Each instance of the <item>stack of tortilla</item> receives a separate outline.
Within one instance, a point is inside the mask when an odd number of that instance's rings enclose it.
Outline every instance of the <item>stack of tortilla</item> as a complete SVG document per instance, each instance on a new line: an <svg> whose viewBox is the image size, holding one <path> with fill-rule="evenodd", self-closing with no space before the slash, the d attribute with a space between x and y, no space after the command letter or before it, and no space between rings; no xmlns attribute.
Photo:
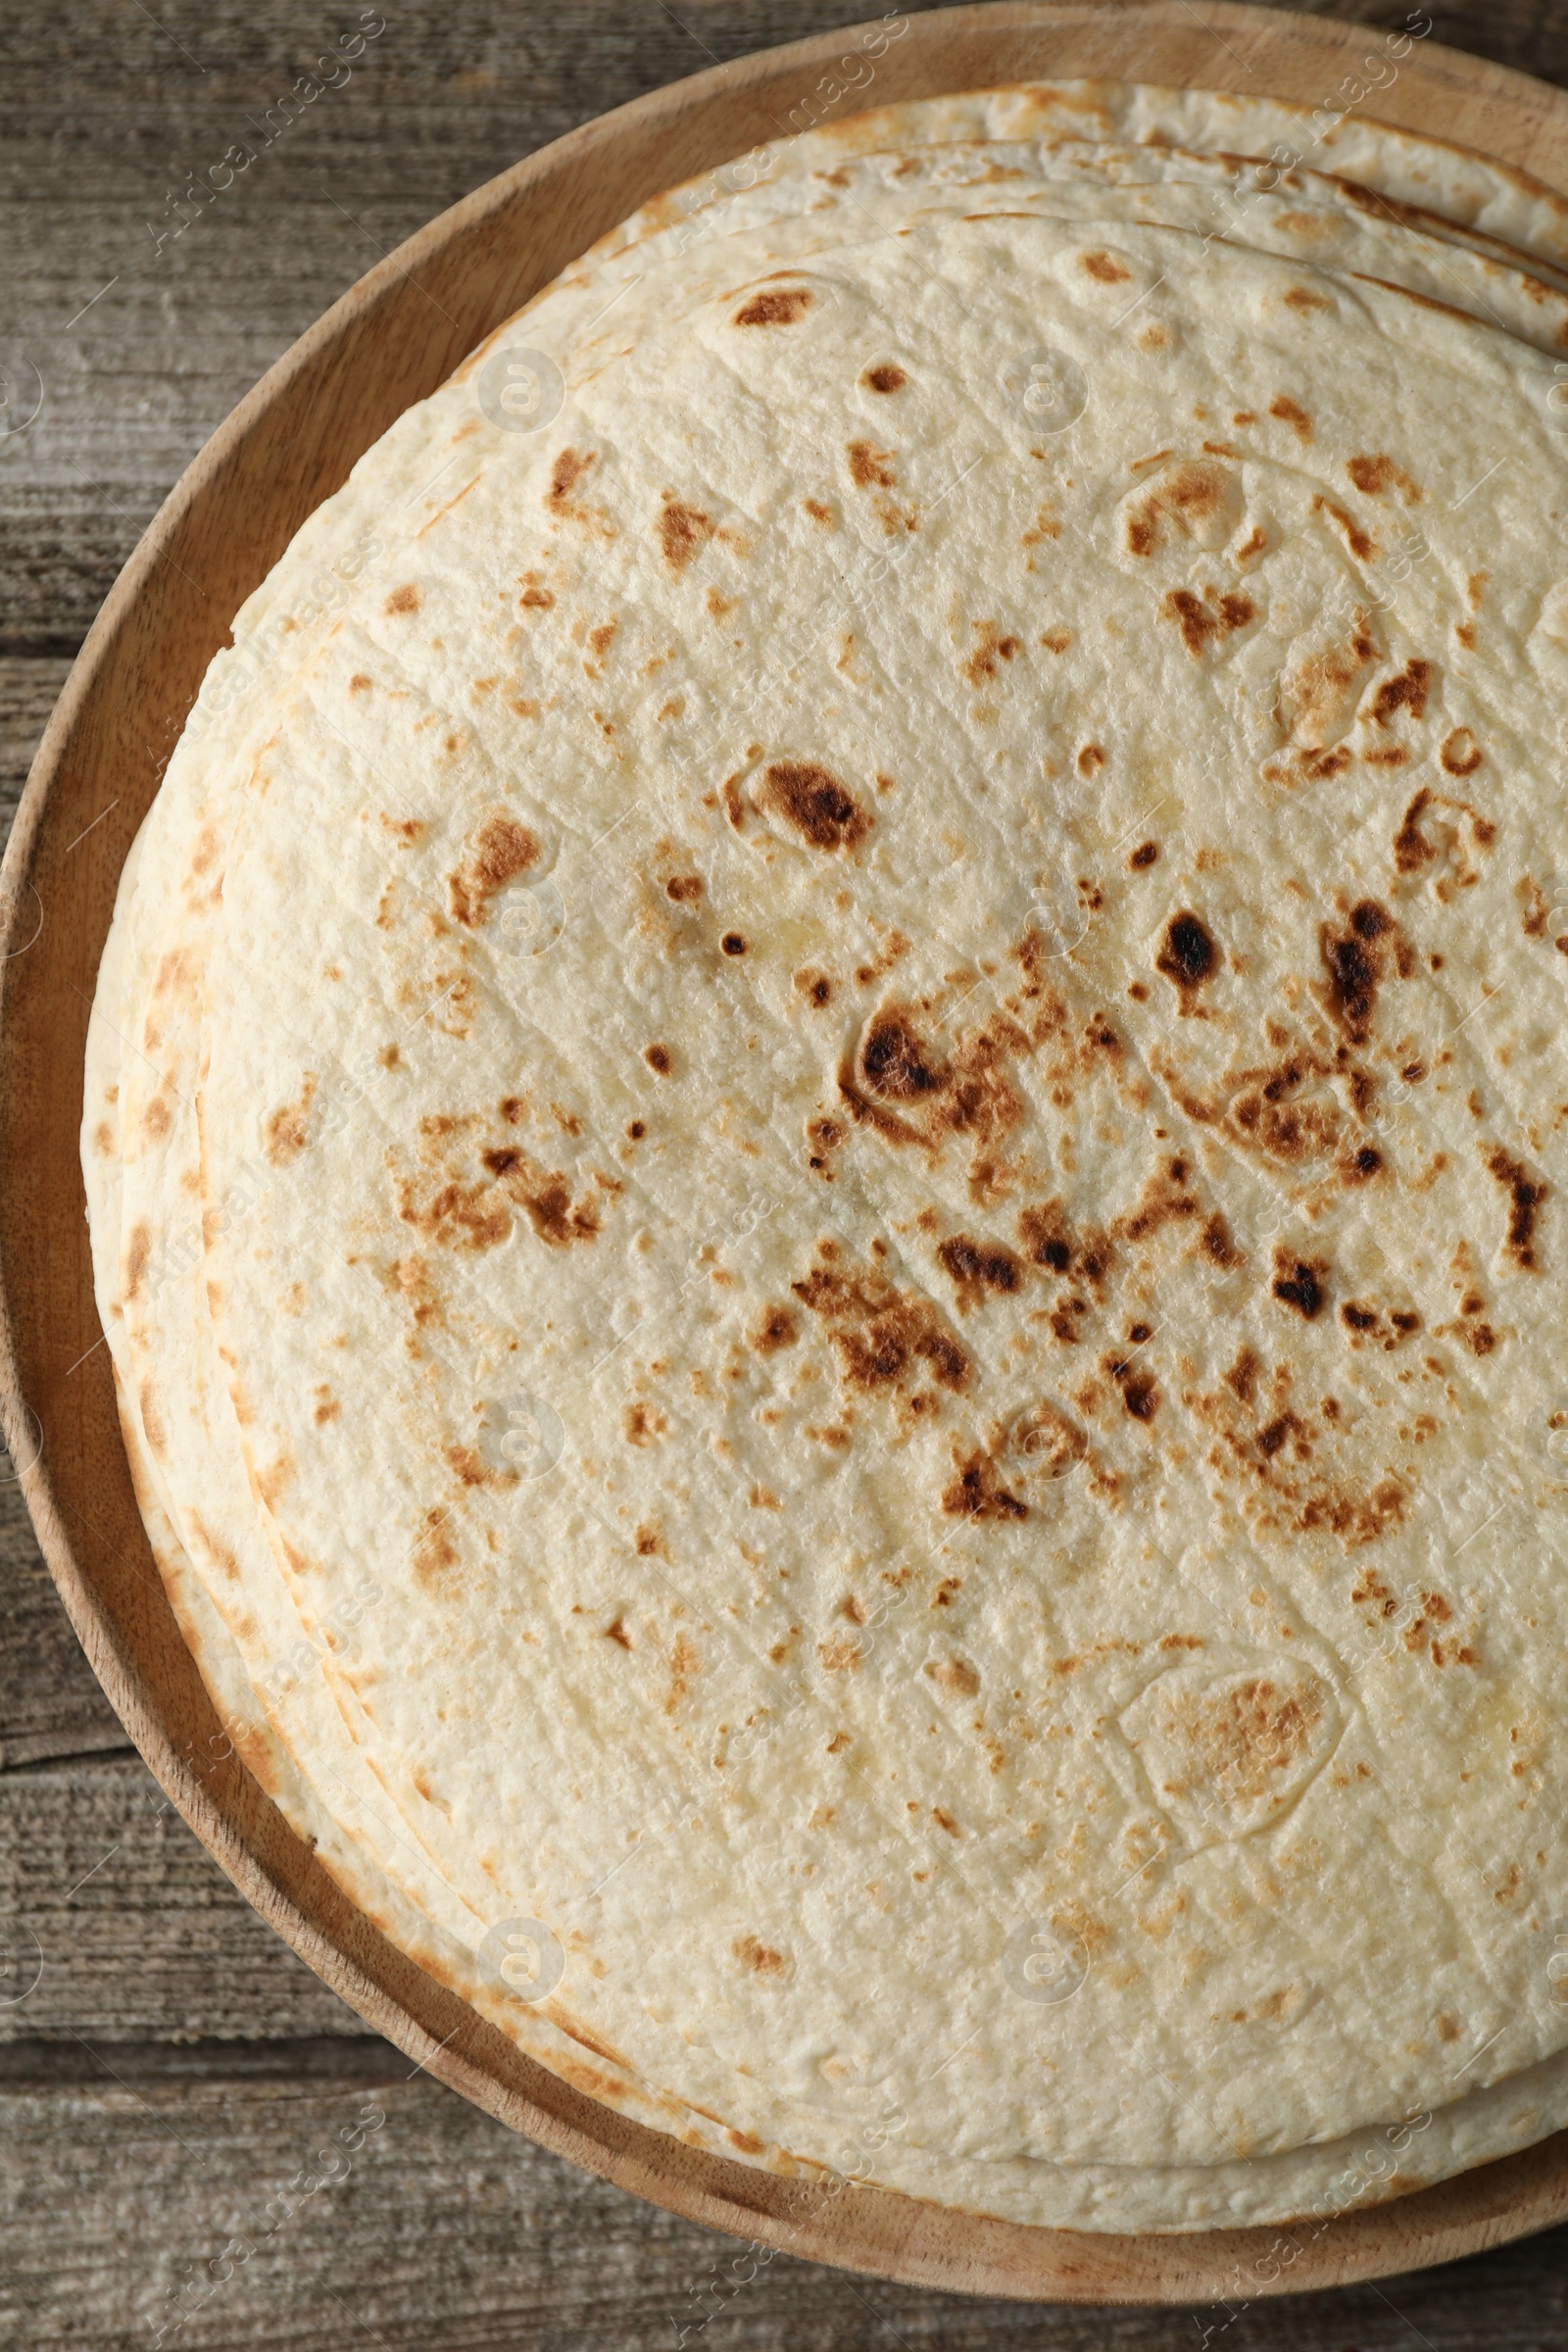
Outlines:
<svg viewBox="0 0 1568 2352"><path fill-rule="evenodd" d="M371 449L249 602L216 661L125 868L91 1024L83 1140L97 1293L147 1529L186 1638L240 1752L355 1902L556 2074L665 2132L754 2165L1037 2224L1162 2231L1349 2211L1525 2145L1568 2121L1562 1814L1568 1799L1568 818L1559 782L1568 728L1568 201L1512 171L1365 121L1191 91L1076 83L900 106L790 141L649 207L588 254Z"/></svg>

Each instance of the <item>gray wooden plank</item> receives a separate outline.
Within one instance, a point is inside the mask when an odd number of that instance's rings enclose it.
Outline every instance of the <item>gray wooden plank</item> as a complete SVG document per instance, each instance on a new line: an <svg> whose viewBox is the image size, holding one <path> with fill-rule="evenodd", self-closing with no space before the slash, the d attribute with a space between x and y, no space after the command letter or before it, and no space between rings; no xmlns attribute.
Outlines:
<svg viewBox="0 0 1568 2352"><path fill-rule="evenodd" d="M89 1669L47 1576L8 1459L0 1448L0 1770L43 1757L127 1745L124 1735ZM71 665L63 655L34 658L0 655L0 839L8 830L34 748ZM0 555L0 582L7 576Z"/></svg>
<svg viewBox="0 0 1568 2352"><path fill-rule="evenodd" d="M111 2081L139 2089L152 2082L171 2087L199 2085L217 2078L235 2083L267 2082L301 2085L319 2081L339 2084L389 2084L409 2080L413 2062L377 2034L319 2034L268 2039L226 2039L219 2046L210 2041L72 2035L22 2035L0 2042L0 2095L41 2096L52 2091L104 2091Z"/></svg>
<svg viewBox="0 0 1568 2352"><path fill-rule="evenodd" d="M36 745L71 667L69 656L19 657L0 654L0 840L8 830Z"/></svg>
<svg viewBox="0 0 1568 2352"><path fill-rule="evenodd" d="M244 2036L260 2038L367 2034L370 2030L325 1987L246 1903L188 1831L137 1757L110 1755L0 1774L0 1914L9 1920L16 1968L37 1975L30 1991L0 2009L0 2038L143 2038L180 2041Z"/></svg>
<svg viewBox="0 0 1568 2352"><path fill-rule="evenodd" d="M17 1486L0 1482L0 1771L45 1758L128 1747L126 1738L85 1660L41 1559Z"/></svg>

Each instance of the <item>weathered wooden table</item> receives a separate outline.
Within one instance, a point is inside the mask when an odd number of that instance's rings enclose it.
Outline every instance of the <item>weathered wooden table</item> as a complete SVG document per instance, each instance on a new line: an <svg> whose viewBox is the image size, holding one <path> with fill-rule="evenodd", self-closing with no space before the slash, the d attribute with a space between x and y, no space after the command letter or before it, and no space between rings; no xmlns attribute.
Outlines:
<svg viewBox="0 0 1568 2352"><path fill-rule="evenodd" d="M1236 2309L1106 2313L977 2303L863 2281L780 2258L760 2260L567 2169L459 2101L361 2025L243 1904L163 1798L97 1690L39 1561L14 1484L0 1483L0 2317L18 2345L382 2347L882 2346L1257 2347L1367 2352L1418 2343L1453 2352L1568 2352L1568 2230L1383 2287ZM24 431L0 409L0 814L8 823L34 743L97 605L166 491L213 427L277 354L376 257L481 180L584 118L701 66L866 14L859 0L576 0L532 12L498 0L387 0L384 11L228 0L101 0L92 8L10 0L0 20L0 366L27 354L44 381L43 406ZM1568 13L1544 0L1429 0L1440 39L1568 81ZM377 24L351 77L295 121L277 103L329 37ZM256 161L177 237L179 192L242 142ZM365 2136L354 2156L317 2168L324 2136L360 2119ZM1406 10L1352 2L1323 13L1394 24Z"/></svg>

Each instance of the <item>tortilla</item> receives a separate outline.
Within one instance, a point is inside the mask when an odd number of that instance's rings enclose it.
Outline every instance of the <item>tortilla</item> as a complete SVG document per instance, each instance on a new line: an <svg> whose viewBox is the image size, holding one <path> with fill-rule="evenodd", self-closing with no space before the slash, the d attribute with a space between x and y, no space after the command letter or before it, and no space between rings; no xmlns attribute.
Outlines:
<svg viewBox="0 0 1568 2352"><path fill-rule="evenodd" d="M970 139L1126 142L1250 158L1284 171L1305 168L1339 174L1396 206L1426 209L1531 254L1552 269L1568 269L1568 199L1527 172L1447 142L1402 129L1367 112L1396 80L1401 35L1387 39L1385 67L1313 107L1266 97L1089 80L1022 85L873 110L808 133L815 155ZM807 161L806 137L790 151Z"/></svg>
<svg viewBox="0 0 1568 2352"><path fill-rule="evenodd" d="M1538 506L1521 524L1501 483L1460 480L1459 392L1543 468L1560 463L1544 404L1546 365L1504 341L1369 288L1123 221L1102 240L1046 221L961 221L824 256L739 340L726 304L617 360L563 414L595 462L563 474L560 436L497 450L473 489L420 540L416 565L368 570L365 588L282 710L244 777L240 828L226 848L217 961L207 979L204 1084L198 1102L210 1216L206 1260L272 1573L297 1593L343 1594L388 1513L408 1539L387 1598L338 1630L328 1682L342 1720L373 1744L418 1866L355 1821L351 1850L419 1884L428 1866L479 1922L505 1914L549 1921L612 1873L570 1942L561 2011L622 2075L674 2101L712 2106L741 2137L787 2116L791 2159L843 2165L871 2086L906 2116L877 2177L988 2209L1064 2219L1062 2194L1096 2199L1102 2227L1181 2226L1219 2211L1299 2210L1253 2193L1269 2164L1402 2111L1400 2100L1472 2109L1453 2144L1474 2149L1477 2080L1500 2090L1482 2126L1484 2153L1546 2127L1529 2074L1559 2046L1547 1986L1521 1999L1512 2027L1459 2079L1440 2020L1472 2019L1482 1989L1519 1995L1524 1960L1470 1976L1444 1939L1474 1893L1475 1855L1446 1866L1349 1775L1332 1797L1340 1764L1364 1763L1380 1787L1395 1768L1375 1733L1396 1710L1461 1737L1443 1692L1484 1676L1516 1726L1551 1696L1488 1618L1490 1549L1466 1551L1478 1584L1420 1626L1448 1663L1411 1664L1402 1587L1326 1601L1319 1588L1342 1561L1389 1580L1412 1571L1397 1461L1381 1482L1370 1467L1412 1336L1372 1296L1365 1210L1382 1184L1397 1204L1448 1136L1418 1088L1389 1068L1361 1105L1332 1059L1267 1094L1279 1073L1231 1084L1261 989L1298 980L1301 1054L1380 1062L1379 995L1398 997L1392 961L1414 916L1395 897L1464 912L1465 948L1445 957L1468 976L1500 936L1479 827L1501 821L1460 781L1416 808L1395 767L1506 768L1509 842L1545 814L1529 781L1552 646L1548 541ZM1331 1823L1336 1867L1402 1882L1442 1920L1401 1930L1401 1998L1440 1988L1454 2010L1398 2013L1417 2049L1393 2059L1387 2009L1371 2051L1341 2012L1373 1964L1336 1912L1325 1955L1289 1890L1258 1892L1322 1833L1313 1808ZM1054 1735L1113 1740L1122 1776L1091 1764L1063 1776L1132 1852L1142 1984L1113 1982L1131 1956L1091 1946L1105 1889L1024 1844L1028 1749ZM1205 839L1180 863L1168 836L1136 875L1208 891L1196 930L1125 925L1136 888L1104 864L1104 813L1195 743L1206 747L1181 813ZM1151 1376L1106 1318L1154 1318L1161 1285L1231 1298L1238 1316L1298 1318L1267 1330L1271 1355L1194 1369L1209 1419L1179 1398L1180 1359ZM1489 1359L1511 1350L1510 1381L1530 1360L1518 1329L1459 1313L1446 1385L1457 1390L1436 1429L1410 1439L1440 1517L1465 1495L1476 1432L1490 1429ZM1357 899L1321 914L1333 936L1254 934L1287 847L1308 896L1357 796L1390 930L1357 931ZM1020 286L1077 337L1075 364L1094 387L1072 436L1031 460L1028 376L992 366L1001 339L1032 365ZM1548 1138L1487 1136L1515 1172L1459 1181L1463 1232L1500 1195L1508 1219L1525 1219L1494 1279L1539 1295ZM1455 725L1432 735L1440 690L1410 647L1482 620L1446 617L1472 533L1510 550L1508 587L1488 662L1441 665L1441 698ZM522 1690L530 1608L552 1629L544 1681L586 1722L615 1723L615 1753L582 1758L541 1716L496 1753L497 1688ZM1236 1489L1223 1557L1211 1559L1182 1465L1152 1471L1148 1449L1178 1411L1231 1449ZM1192 2051L1180 1974L1196 1950L1220 1974L1205 1998L1259 1993L1282 1966L1329 1971L1302 2009L1283 2006ZM525 1391L559 1416L562 1459L533 1477L518 1470L492 1384L558 1299L574 1344L538 1338ZM1054 551L1070 616L1030 639L1007 615L963 612L956 645L934 652L944 589L988 580L986 554L1016 543L1010 595L1052 594ZM1140 468L1171 425L1159 343L1138 349L1107 324L1126 288L1141 297L1139 333L1162 326L1180 359L1183 398L1251 438L1234 454L1168 452ZM1010 2017L995 2012L1020 1930L1020 1872L1057 1908L1037 1913L1040 1934L1082 1945L1086 1973L1064 2003L1016 1992ZM1356 1302L1373 1320L1333 1326L1335 1377L1363 1408L1345 1431L1256 1414L1273 1369L1300 1383L1324 1361L1325 1308ZM756 1384L816 1379L777 1390L780 1436L747 1432L752 1485L785 1508L731 1494L705 1404L722 1397L732 1356L756 1412L772 1409ZM1512 1080L1553 954L1521 892L1521 1042L1484 1077L1499 1110L1528 1125L1535 1097ZM1165 1480L1181 1534L1142 1561L1097 1546L1116 1513L1116 1481ZM1150 1102L1195 1141L1188 1170L1153 1198L1112 1201L1119 1174L1146 1167ZM1107 637L1143 618L1140 663L1162 669L1152 711L1116 710L1123 669L1078 650L1102 613ZM1368 1299L1339 1302L1314 1254L1278 1269L1258 1229L1292 1208L1314 1251L1321 1235L1337 1244ZM1213 767L1233 756L1281 839L1231 873L1200 857L1246 837ZM1019 1402L1006 1385L1035 1338L1048 1356L1089 1348L1098 1404L1054 1390ZM791 520L780 481L803 488L814 459L812 404L825 380L844 408L837 458L811 503L832 517ZM1242 1693L1270 1690L1263 1745L1276 1764L1254 1788L1238 1781L1213 1742L1234 1725ZM1073 1189L1025 1200L1053 1164L1051 1088L1087 1094ZM1179 1869L1184 1889L1201 1886L1210 1936L1245 1888L1250 1935L1216 1954L1179 1915L1152 1930ZM1382 1129L1379 1085L1408 1093L1402 1155L1344 1176L1342 1146ZM1282 568L1306 616L1336 614L1374 644L1347 680L1337 646L1274 617ZM1359 440L1347 385L1372 343L1401 428ZM678 1857L647 1833L650 1787L678 1813L695 1786L717 1818ZM1071 1016L1022 1059L1061 1060L1043 1093L987 1024L1032 1022L1058 997ZM855 2041L876 1982L876 1952L909 1955L886 2046ZM1443 528L1422 521L1426 552L1399 582L1382 576L1390 518L1444 500ZM804 1804L827 1770L811 1741L847 1735L847 1812L812 1829ZM1085 849L1093 907L1054 847L1033 877L1018 875L1018 848L1045 840L1046 785L1054 786L1052 839ZM712 1396L672 1407L642 1327L661 1314L675 1359ZM1398 1653L1346 1668L1348 1630L1393 1601ZM1244 1561L1295 1622L1260 1644L1233 1581ZM911 2078L912 2054L986 2012L960 2061L936 2082ZM1159 2108L1103 2072L1107 2048L1136 2050L1169 2085ZM1028 517L1008 516L1017 492L991 489L987 464L1006 458L1053 485ZM1220 1794L1158 1781L1184 1724ZM519 683L550 692L502 694L470 677L476 639L508 653ZM1026 1636L963 1590L1000 1575L1030 1610ZM798 1632L760 1594L757 1528L767 1563L788 1565ZM1112 1255L1077 1295L1056 1274L1083 1262L1085 1224L1102 1224ZM513 572L518 613L477 617L471 582ZM1227 1014L1214 941L1263 974ZM795 1697L777 1642L744 1642L721 1619L778 1630L806 1663ZM779 654L791 614L822 622L798 674ZM1072 1560L1071 1590L1048 1604L1030 1560ZM896 1872L889 1914L858 1904L864 1871ZM680 1932L626 1971L660 1902ZM1294 368L1296 389L1247 409L1259 370ZM633 1214L650 1237L608 1272L615 1222ZM339 980L300 956L302 943L344 939ZM932 906L932 861L968 870L952 904ZM1050 466L1069 448L1093 485L1075 502ZM1227 303L1245 303L1257 349L1230 350ZM1027 1317L1081 1319L1095 1339L1033 1335ZM859 707L882 703L886 771L876 767ZM883 1785L884 1766L918 1787L913 1826ZM829 625L846 563L855 648ZM581 868L592 817L624 846ZM712 1955L687 1983L695 1916L708 1921ZM226 1214L247 1164L268 1167L243 1214ZM1421 1734L1400 1733L1398 1767L1419 1787ZM1527 1912L1542 1896L1522 1856L1509 1898ZM1094 1122L1144 1119L1132 1154ZM623 791L622 768L659 779L652 807ZM501 1822L527 1823L525 1855L496 1848ZM893 352L847 368L874 324ZM1470 1611L1497 1653L1468 1664ZM610 603L616 629L601 646L588 600ZM1126 1033L1163 1004L1162 1043ZM960 1018L956 969L988 1006ZM371 1030L403 1014L388 1066ZM524 1470L550 1450L537 1406ZM551 1776L597 1775L590 1792L570 1798ZM507 1133L427 1123L498 1115ZM938 354L967 362L960 388L943 382ZM638 682L630 647L672 673ZM919 1019L956 1023L934 1054ZM977 1730L966 1719L1000 1705L1022 1710ZM1029 1702L1007 1701L1001 1677L1030 1683ZM585 1329L614 1335L590 1367ZM721 1687L727 1733L699 1694ZM587 1441L565 1404L597 1407ZM721 890L732 930L708 938ZM184 975L169 972L162 995L182 1007ZM924 1767L919 1736L938 1739L941 1767ZM1224 2179L1175 2188L1183 2166ZM662 413L661 387L679 384L676 418ZM861 376L878 368L905 380L890 389Z"/></svg>

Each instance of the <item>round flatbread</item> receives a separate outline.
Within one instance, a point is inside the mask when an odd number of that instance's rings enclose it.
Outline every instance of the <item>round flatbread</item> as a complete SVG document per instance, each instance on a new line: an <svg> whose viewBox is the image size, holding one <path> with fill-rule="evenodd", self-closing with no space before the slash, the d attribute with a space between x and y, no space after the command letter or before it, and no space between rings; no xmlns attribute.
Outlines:
<svg viewBox="0 0 1568 2352"><path fill-rule="evenodd" d="M1406 2117L1408 2184L1545 2130L1558 2019L1538 1939L1549 1909L1552 1378L1531 1308L1550 1290L1552 891L1561 857L1543 786L1561 615L1540 481L1561 475L1546 360L1403 296L1139 220L910 220L902 233L747 273L574 384L548 438L493 435L466 489L349 581L297 677L259 698L209 846L190 818L150 948L105 967L135 1009L136 1111L88 1143L96 1237L143 1447L172 1461L170 1406L189 1405L176 1509L200 1519L209 1470L248 1546L224 1628L264 1680L291 1608L317 1631L310 1697L269 1721L346 1853L426 1923L431 1959L528 1919L563 1966L546 2007L480 1992L552 2064L588 2038L605 2090L671 2117L705 2107L759 2161L834 2165L896 2111L876 2177L982 2209L1126 2228L1301 2210L1356 2130ZM139 1385L124 1334L171 1281L214 1325L208 1383ZM136 1167L200 1185L204 1255L160 1269L157 1218L106 1214ZM1543 1513L1522 1616L1504 1528ZM419 464L457 427L457 387L406 438ZM175 1035L198 1083L167 1093L159 1056ZM1396 1967L1369 1897L1400 1891ZM387 1801L335 1793L348 1755ZM1510 2016L1475 2064L1489 1999Z"/></svg>

